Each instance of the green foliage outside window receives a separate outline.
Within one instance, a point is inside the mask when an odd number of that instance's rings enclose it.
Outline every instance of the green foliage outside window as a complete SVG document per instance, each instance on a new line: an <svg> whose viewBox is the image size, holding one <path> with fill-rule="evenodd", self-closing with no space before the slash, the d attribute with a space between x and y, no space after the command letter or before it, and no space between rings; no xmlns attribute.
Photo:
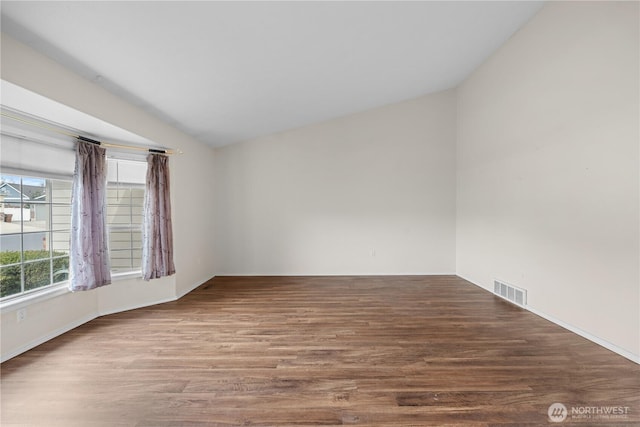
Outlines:
<svg viewBox="0 0 640 427"><path fill-rule="evenodd" d="M12 251L0 252L0 263L3 267L0 270L0 297L16 294L21 292L21 268L24 268L25 290L31 290L51 284L49 256L49 251L43 250L23 251L25 263L21 264L6 266L9 264L20 263L20 251ZM69 263L68 254L61 252L53 252L53 257L63 257L53 259L53 283L60 282L68 279L68 271ZM33 262L26 262L32 260L40 260Z"/></svg>

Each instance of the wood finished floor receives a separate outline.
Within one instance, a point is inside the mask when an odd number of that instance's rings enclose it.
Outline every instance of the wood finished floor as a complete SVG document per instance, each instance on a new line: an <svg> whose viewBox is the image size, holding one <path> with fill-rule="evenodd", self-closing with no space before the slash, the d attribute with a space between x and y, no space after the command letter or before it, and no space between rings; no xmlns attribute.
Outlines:
<svg viewBox="0 0 640 427"><path fill-rule="evenodd" d="M134 427L261 425L285 426L296 425L443 426L640 425L640 366L496 297L454 276L430 277L399 277L215 278L178 301L99 318L1 365L1 426ZM629 406L627 419L567 419L563 424L549 424L546 409L556 401L568 406Z"/></svg>

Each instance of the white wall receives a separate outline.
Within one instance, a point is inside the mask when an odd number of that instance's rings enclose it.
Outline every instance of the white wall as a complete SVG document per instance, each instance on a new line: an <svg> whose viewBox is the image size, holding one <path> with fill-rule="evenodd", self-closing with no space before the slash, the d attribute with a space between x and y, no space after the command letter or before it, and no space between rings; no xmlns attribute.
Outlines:
<svg viewBox="0 0 640 427"><path fill-rule="evenodd" d="M214 170L216 265L216 274L322 275L327 274L430 274L455 273L455 91L445 91L396 104L254 140L217 149Z"/></svg>
<svg viewBox="0 0 640 427"><path fill-rule="evenodd" d="M1 341L2 359L56 334L99 315L170 300L181 296L213 276L213 200L211 193L213 150L88 81L2 33L2 79L20 86L166 146L182 149L186 154L170 157L176 274L171 277L147 282L137 279L120 281L102 289L76 294L67 293L49 300L29 306L27 320L17 324L15 309L3 309L1 315Z"/></svg>
<svg viewBox="0 0 640 427"><path fill-rule="evenodd" d="M531 309L632 354L640 361L639 184L639 65L638 2L553 2L547 4L533 19L458 88L457 197L457 270L459 275L487 288L492 288L494 277L527 289Z"/></svg>

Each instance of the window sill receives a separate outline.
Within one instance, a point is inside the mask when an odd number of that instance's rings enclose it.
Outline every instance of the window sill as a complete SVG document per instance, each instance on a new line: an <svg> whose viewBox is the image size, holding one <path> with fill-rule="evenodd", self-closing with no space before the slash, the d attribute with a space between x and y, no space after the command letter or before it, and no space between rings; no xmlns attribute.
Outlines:
<svg viewBox="0 0 640 427"><path fill-rule="evenodd" d="M141 270L136 270L138 271L133 271L120 273L116 273L112 274L112 280L114 281L118 281L128 279L138 278L142 278L142 275Z"/></svg>
<svg viewBox="0 0 640 427"><path fill-rule="evenodd" d="M68 280L51 287L25 295L0 302L0 312L13 311L60 296L68 293L72 293L68 288ZM134 271L132 272L118 273L112 275L112 281L115 282L128 279L138 278L142 278L141 271Z"/></svg>
<svg viewBox="0 0 640 427"><path fill-rule="evenodd" d="M68 287L68 282L62 282L55 286L49 287L40 291L35 292L7 300L0 303L0 308L3 312L8 310L12 311L20 309L30 305L54 298L69 292Z"/></svg>

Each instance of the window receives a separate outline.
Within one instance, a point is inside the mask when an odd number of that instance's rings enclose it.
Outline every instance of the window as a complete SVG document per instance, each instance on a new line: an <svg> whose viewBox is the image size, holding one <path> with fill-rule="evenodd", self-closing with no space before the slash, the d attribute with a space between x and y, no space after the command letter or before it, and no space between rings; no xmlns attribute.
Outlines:
<svg viewBox="0 0 640 427"><path fill-rule="evenodd" d="M70 223L71 215L71 180L62 180L12 175L0 175L0 298L25 294L68 280Z"/></svg>
<svg viewBox="0 0 640 427"><path fill-rule="evenodd" d="M136 271L140 271L142 254L142 233L143 211L147 162L139 161L108 158L108 174L107 197L107 227L109 238L109 247L112 273L118 274Z"/></svg>
<svg viewBox="0 0 640 427"><path fill-rule="evenodd" d="M38 294L56 294L69 279L69 262L71 226L71 198L75 156L76 138L50 130L55 128L66 129L76 135L73 129L1 106L3 112L8 111L8 116L17 118L16 122L3 119L0 140L0 305L19 303L23 299L39 298ZM141 271L143 203L147 164L145 155L114 149L109 151L107 161L107 231L113 278ZM43 124L35 127L28 125L34 122Z"/></svg>
<svg viewBox="0 0 640 427"><path fill-rule="evenodd" d="M2 174L0 178L0 298L5 299L32 293L69 280L69 258L72 179L51 179L44 177ZM107 226L112 273L116 275L140 271L142 252L142 230L146 167L146 162L108 159L109 177L107 187Z"/></svg>
<svg viewBox="0 0 640 427"><path fill-rule="evenodd" d="M142 247L142 228L143 214L144 186L132 184L125 184L117 182L109 182L107 189L107 223L109 238L109 248L112 273L121 273L135 271L139 271L141 267Z"/></svg>

